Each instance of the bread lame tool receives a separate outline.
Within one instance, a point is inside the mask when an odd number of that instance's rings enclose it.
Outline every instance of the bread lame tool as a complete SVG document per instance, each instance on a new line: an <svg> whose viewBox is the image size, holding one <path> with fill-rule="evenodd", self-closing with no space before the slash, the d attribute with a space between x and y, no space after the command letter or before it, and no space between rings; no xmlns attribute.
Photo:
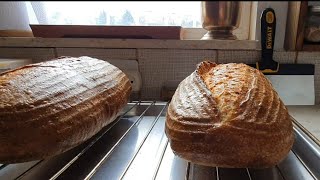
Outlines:
<svg viewBox="0 0 320 180"><path fill-rule="evenodd" d="M315 105L314 74L314 70L315 68L313 64L281 64L273 60L273 51L275 35L276 27L276 16L274 10L271 8L267 8L262 12L261 19L261 45L262 53L261 60L255 64L248 64L251 66L256 68L262 72L271 82L274 88L277 92L285 105Z"/></svg>

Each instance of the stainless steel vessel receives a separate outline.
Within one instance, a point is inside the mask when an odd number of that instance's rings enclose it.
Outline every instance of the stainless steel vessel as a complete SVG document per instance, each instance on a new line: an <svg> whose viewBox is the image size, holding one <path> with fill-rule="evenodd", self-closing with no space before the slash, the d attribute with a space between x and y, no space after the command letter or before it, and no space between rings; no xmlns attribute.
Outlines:
<svg viewBox="0 0 320 180"><path fill-rule="evenodd" d="M202 40L219 39L228 39L233 40L238 38L231 32L235 29L239 27L241 14L241 1L201 1L201 15L202 27L209 31L203 36Z"/></svg>

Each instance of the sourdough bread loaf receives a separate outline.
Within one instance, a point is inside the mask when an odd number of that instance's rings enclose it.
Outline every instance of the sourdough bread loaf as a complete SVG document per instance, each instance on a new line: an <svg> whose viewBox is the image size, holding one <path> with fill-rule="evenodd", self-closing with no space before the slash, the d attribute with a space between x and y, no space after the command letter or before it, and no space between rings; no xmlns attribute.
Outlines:
<svg viewBox="0 0 320 180"><path fill-rule="evenodd" d="M94 135L105 126L114 121L121 110L126 104L129 98L132 88L128 78L121 70L105 61L93 58L83 56L78 58L72 57L63 57L56 59L26 66L0 74L0 163L15 163L41 159L62 153L82 143Z"/></svg>
<svg viewBox="0 0 320 180"><path fill-rule="evenodd" d="M217 64L205 61L199 64L196 70L189 76L180 83L169 105L166 118L165 131L169 139L172 150L177 155L189 161L202 165L235 168L253 167L254 168L262 168L274 166L286 157L294 142L293 127L288 111L269 81L261 72L244 64L228 63L230 64Z"/></svg>

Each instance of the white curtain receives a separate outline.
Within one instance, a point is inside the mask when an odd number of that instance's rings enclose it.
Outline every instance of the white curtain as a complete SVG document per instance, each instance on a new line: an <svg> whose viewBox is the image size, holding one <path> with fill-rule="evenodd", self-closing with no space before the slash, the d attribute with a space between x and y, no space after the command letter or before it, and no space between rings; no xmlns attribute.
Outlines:
<svg viewBox="0 0 320 180"><path fill-rule="evenodd" d="M11 29L18 30L30 30L29 23L29 18L26 3L22 1L0 1L0 30L13 30Z"/></svg>
<svg viewBox="0 0 320 180"><path fill-rule="evenodd" d="M29 24L48 24L48 21L43 2L37 1L0 1L0 30L31 30Z"/></svg>

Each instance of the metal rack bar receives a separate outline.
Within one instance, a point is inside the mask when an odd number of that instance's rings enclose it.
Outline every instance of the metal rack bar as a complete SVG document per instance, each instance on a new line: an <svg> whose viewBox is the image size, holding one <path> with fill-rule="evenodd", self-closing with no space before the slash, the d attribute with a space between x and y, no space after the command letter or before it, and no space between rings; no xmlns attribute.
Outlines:
<svg viewBox="0 0 320 180"><path fill-rule="evenodd" d="M129 168L141 149L144 144L149 136L151 132L154 128L156 124L157 123L159 118L164 111L165 113L164 109L165 110L167 106L167 104L161 111L159 114L152 123L152 124L150 128L140 144L139 144L138 148L134 153L133 157L130 160L123 173L121 174L120 179L123 179Z"/></svg>
<svg viewBox="0 0 320 180"><path fill-rule="evenodd" d="M139 122L140 122L141 118L144 114L154 103L154 101L140 116L136 122L129 127L129 128L122 136L117 142L111 149L101 160L92 171L93 172L97 171L96 170L100 165L113 151L116 147L117 146L118 146L121 141L133 127L134 126ZM70 164L68 164L67 163L66 168L64 168L59 171L53 176L49 179L52 180L53 180L60 176L67 168L71 166L72 163L74 163L79 157L80 156L73 158L76 159ZM81 155L91 147L96 141L95 142L91 144L91 146L84 151ZM106 132L110 130L113 126L109 128L108 129ZM117 122L119 122L121 118L122 117L120 117ZM127 113L130 111L127 111L123 116ZM99 138L100 139L102 136Z"/></svg>
<svg viewBox="0 0 320 180"><path fill-rule="evenodd" d="M216 180L220 180L220 176L218 167L214 168L216 169Z"/></svg>
<svg viewBox="0 0 320 180"><path fill-rule="evenodd" d="M296 140L295 138L295 143L293 146L295 156L298 158L305 167L314 178L319 178L320 180L320 148L316 141L310 136L306 135L310 132L308 132L304 129L299 128L299 123L296 121L294 121L294 126L295 134Z"/></svg>
<svg viewBox="0 0 320 180"><path fill-rule="evenodd" d="M17 177L14 179L18 179L16 180L20 179L26 174L33 168L35 167L42 162L44 161L42 160L41 160L35 164L28 169Z"/></svg>
<svg viewBox="0 0 320 180"><path fill-rule="evenodd" d="M250 174L251 179L268 180L284 180L279 169L278 170L276 165L275 167L262 169L249 169L247 170L251 173Z"/></svg>
<svg viewBox="0 0 320 180"><path fill-rule="evenodd" d="M112 123L109 126L106 130L92 141L90 142L88 146L83 149L83 150L67 163L66 164L61 170L56 173L59 173L61 171L65 170L68 167L76 160L85 152L95 143L107 132L116 124L118 123L121 118L122 117L133 108L136 106L137 106L138 103L134 103L133 106L130 107L126 109L124 113ZM33 165L17 177L16 179L21 179L26 175L34 168L38 166L43 162L45 161L41 160L40 161ZM0 167L0 170L5 167L6 167L6 165L2 165L4 166ZM21 165L25 164L26 163L22 163Z"/></svg>
<svg viewBox="0 0 320 180"><path fill-rule="evenodd" d="M32 179L68 179L72 178L81 179L147 179L198 180L215 179L219 180L238 179L255 180L316 179L320 179L319 175L320 153L320 147L305 130L294 122L294 130L296 138L294 146L286 158L275 167L263 169L245 168L241 168L235 169L203 166L188 162L175 155L165 134L164 129L166 111L168 102L140 101L132 101L124 108L121 116L91 139L69 152L50 159L19 164L0 164L0 179L21 179L25 180Z"/></svg>
<svg viewBox="0 0 320 180"><path fill-rule="evenodd" d="M165 153L166 151L164 150L166 150L169 143L168 138L165 145L165 146L161 154L159 161L157 162L156 169L152 178L152 180L155 180L159 170L161 164Z"/></svg>
<svg viewBox="0 0 320 180"><path fill-rule="evenodd" d="M250 180L252 180L251 175L247 167L246 169L247 173Z"/></svg>
<svg viewBox="0 0 320 180"><path fill-rule="evenodd" d="M165 153L163 157L163 159L159 168L157 175L155 179L158 180L164 180L162 179L171 180L169 179L176 180L184 180L186 175L187 166L188 162L174 155L170 146L171 145L168 145L165 151Z"/></svg>
<svg viewBox="0 0 320 180"><path fill-rule="evenodd" d="M185 179L188 179L190 175L190 170L191 162L187 162L186 172Z"/></svg>
<svg viewBox="0 0 320 180"><path fill-rule="evenodd" d="M155 106L151 106L150 109L146 109L151 105L141 105L129 112L119 123L98 142L92 147L80 158L70 167L64 172L59 177L59 179L68 179L73 178L80 179L84 179L90 172L101 160L106 154L110 153L110 151L113 148L118 149L114 147L115 145L119 146L123 145L123 140L127 140L127 137L131 138L133 134L131 133L133 132L135 133L137 128L136 126L132 127L132 124L141 119L141 114L145 113L147 114ZM121 142L119 145L116 145L123 135L131 126L132 128Z"/></svg>
<svg viewBox="0 0 320 180"><path fill-rule="evenodd" d="M165 105L157 104L148 110L150 111L145 113L140 122L135 128L130 131L128 135L114 151L106 161L99 167L98 171L93 174L92 179L101 179L105 178L112 179L119 179L134 156L136 152L141 152L141 147L139 151L139 146L142 144L147 145L143 147L147 147L150 137L150 132L148 137L148 133L152 127L153 123L157 120L157 116L163 112ZM162 133L162 129L159 131L159 124L156 123L155 130ZM154 131L151 131L151 138L153 137ZM149 138L145 141L144 141L145 137ZM147 142L147 143L142 142Z"/></svg>
<svg viewBox="0 0 320 180"><path fill-rule="evenodd" d="M1 168L0 175L0 179L15 179L28 170L36 164L38 164L39 161L30 161L30 162L14 164L7 164L2 170Z"/></svg>
<svg viewBox="0 0 320 180"><path fill-rule="evenodd" d="M292 151L290 151L286 159L283 160L278 166L281 172L285 179L292 180L297 180L306 179L310 180L314 179L313 177L308 171L301 163L297 157L296 157Z"/></svg>

